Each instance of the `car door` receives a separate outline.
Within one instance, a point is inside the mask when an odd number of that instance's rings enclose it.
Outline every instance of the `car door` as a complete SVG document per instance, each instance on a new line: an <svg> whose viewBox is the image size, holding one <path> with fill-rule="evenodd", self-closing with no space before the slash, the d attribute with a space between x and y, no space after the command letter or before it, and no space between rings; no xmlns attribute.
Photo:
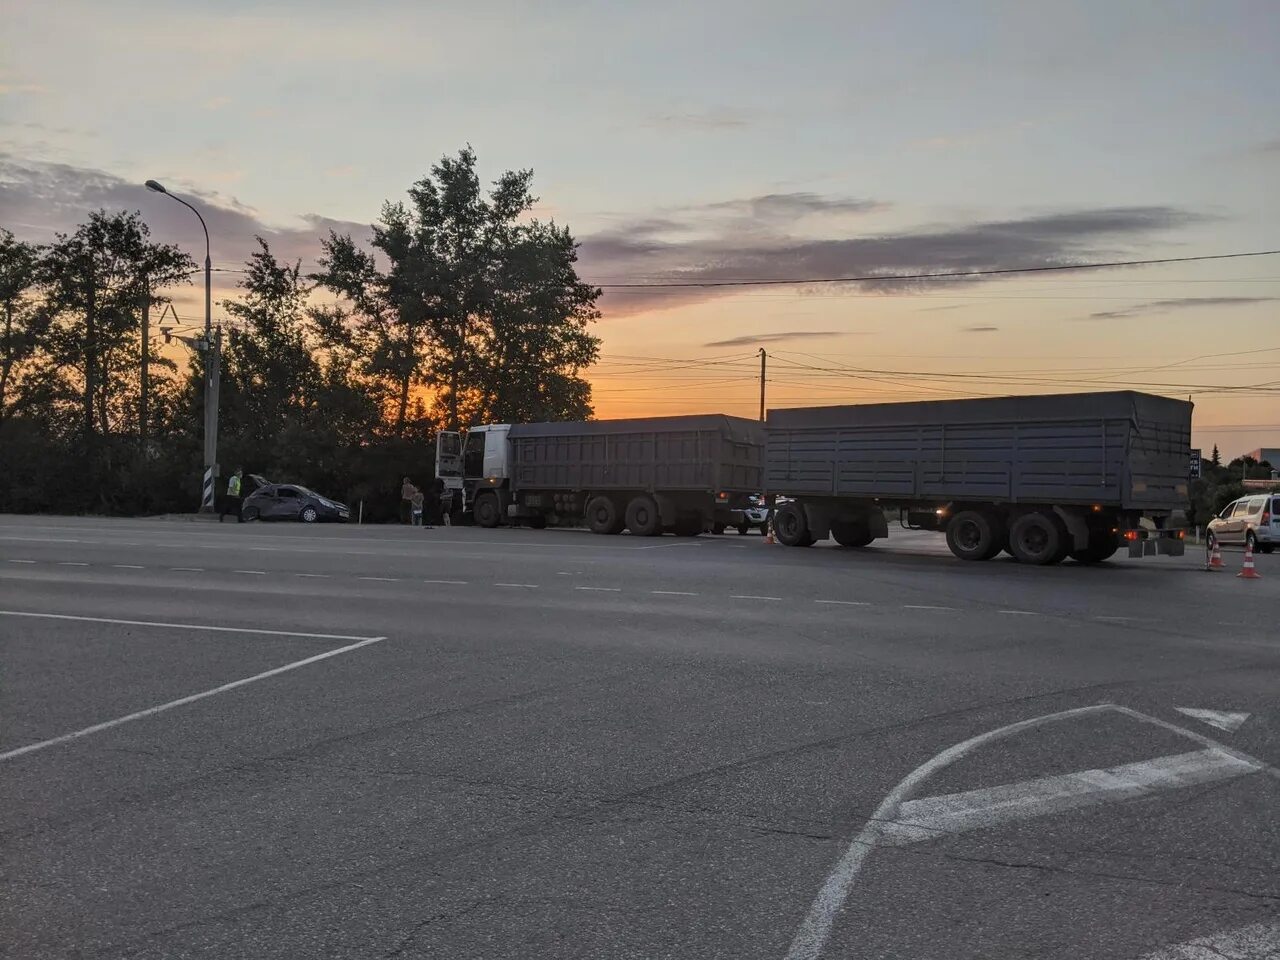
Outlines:
<svg viewBox="0 0 1280 960"><path fill-rule="evenodd" d="M281 486L277 488L278 498L275 517L279 519L293 520L297 519L305 502L304 498L300 491L293 487Z"/></svg>
<svg viewBox="0 0 1280 960"><path fill-rule="evenodd" d="M255 511L258 518L269 520L273 518L277 503L274 485L263 485L251 495L251 501L248 506Z"/></svg>
<svg viewBox="0 0 1280 960"><path fill-rule="evenodd" d="M1250 512L1250 500L1246 498L1236 502L1231 516L1229 527L1230 543L1244 543L1247 526L1247 519Z"/></svg>

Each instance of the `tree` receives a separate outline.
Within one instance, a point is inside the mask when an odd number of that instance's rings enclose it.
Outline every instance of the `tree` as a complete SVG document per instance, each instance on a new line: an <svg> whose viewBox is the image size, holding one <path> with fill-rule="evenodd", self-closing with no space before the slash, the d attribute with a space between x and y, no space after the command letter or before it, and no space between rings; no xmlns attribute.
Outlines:
<svg viewBox="0 0 1280 960"><path fill-rule="evenodd" d="M384 273L370 253L358 249L349 236L330 235L316 280L343 297L349 314L330 312L326 320L336 341L337 327L349 320L364 340L367 370L388 379L395 399L394 423L397 434L403 435L413 386L432 389L435 419L452 427L499 414L511 419L580 417L590 415L590 385L579 375L598 355L598 340L587 332L587 325L599 316L593 305L601 292L577 279L575 245L567 229L524 219L537 200L530 193L532 171L507 171L486 194L477 175L475 153L468 147L454 157L445 157L409 189L409 203L385 203L380 222L373 227L372 248L387 261Z"/></svg>
<svg viewBox="0 0 1280 960"><path fill-rule="evenodd" d="M40 348L44 332L43 315L33 298L38 278L39 248L19 241L7 230L0 229L0 310L3 314L3 327L0 331L0 425L4 422L11 405L11 390L20 377L34 373L29 366Z"/></svg>
<svg viewBox="0 0 1280 960"><path fill-rule="evenodd" d="M125 425L132 413L128 395L139 371L138 311L143 298L152 289L169 288L187 280L195 264L175 246L151 243L148 229L137 214L98 212L70 236L60 235L47 252L42 264L51 357L60 366L62 375L79 393L85 452L92 456L95 438Z"/></svg>
<svg viewBox="0 0 1280 960"><path fill-rule="evenodd" d="M1213 447L1210 459L1210 464L1214 467L1219 469L1222 465L1221 456L1217 445L1216 443Z"/></svg>

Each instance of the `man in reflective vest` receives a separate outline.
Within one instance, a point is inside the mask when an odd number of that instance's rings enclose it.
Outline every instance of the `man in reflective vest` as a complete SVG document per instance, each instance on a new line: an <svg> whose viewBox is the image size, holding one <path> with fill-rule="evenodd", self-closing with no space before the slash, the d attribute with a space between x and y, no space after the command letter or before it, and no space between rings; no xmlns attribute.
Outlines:
<svg viewBox="0 0 1280 960"><path fill-rule="evenodd" d="M238 522L243 523L242 506L243 500L241 495L242 475L243 467L238 467L235 472L228 480L227 491L219 517L219 522L223 521L224 517L230 512L235 512Z"/></svg>

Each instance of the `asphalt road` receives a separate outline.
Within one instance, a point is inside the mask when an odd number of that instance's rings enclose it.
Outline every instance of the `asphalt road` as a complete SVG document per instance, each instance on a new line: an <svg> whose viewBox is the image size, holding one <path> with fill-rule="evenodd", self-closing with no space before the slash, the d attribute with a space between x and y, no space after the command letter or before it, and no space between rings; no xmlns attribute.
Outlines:
<svg viewBox="0 0 1280 960"><path fill-rule="evenodd" d="M901 532L869 550L766 546L759 536L637 539L563 531L317 527L4 517L0 535L0 957L254 958L1137 958L1280 957L1280 557L1258 557L1259 581L1236 579L1240 553L1227 553L1228 573L1203 573L1201 556L1031 570L1008 561L963 565L933 535Z"/></svg>

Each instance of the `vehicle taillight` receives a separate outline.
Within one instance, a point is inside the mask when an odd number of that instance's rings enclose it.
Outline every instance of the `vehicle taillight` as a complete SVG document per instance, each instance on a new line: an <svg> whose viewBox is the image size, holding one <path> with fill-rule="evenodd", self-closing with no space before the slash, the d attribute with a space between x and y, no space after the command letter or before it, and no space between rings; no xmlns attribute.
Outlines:
<svg viewBox="0 0 1280 960"><path fill-rule="evenodd" d="M1139 532L1136 530L1127 530L1124 534L1124 539L1131 541L1135 541L1139 539Z"/></svg>
<svg viewBox="0 0 1280 960"><path fill-rule="evenodd" d="M1271 515L1269 511L1264 511L1261 519L1261 523L1265 525L1271 523Z"/></svg>

